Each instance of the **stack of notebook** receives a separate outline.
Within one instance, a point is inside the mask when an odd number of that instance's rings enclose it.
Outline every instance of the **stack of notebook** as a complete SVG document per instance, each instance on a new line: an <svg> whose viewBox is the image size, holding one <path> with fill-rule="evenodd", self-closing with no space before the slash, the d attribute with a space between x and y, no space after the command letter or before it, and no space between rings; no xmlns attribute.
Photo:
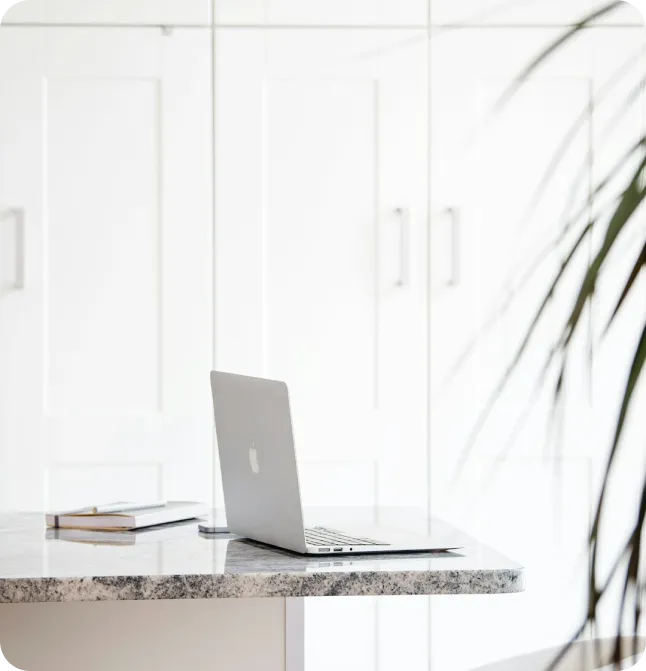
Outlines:
<svg viewBox="0 0 646 671"><path fill-rule="evenodd" d="M208 514L209 509L206 504L182 501L143 503L122 502L90 507L66 512L50 513L46 514L46 523L48 527L60 529L99 530L104 532L113 531L130 531L192 519Z"/></svg>

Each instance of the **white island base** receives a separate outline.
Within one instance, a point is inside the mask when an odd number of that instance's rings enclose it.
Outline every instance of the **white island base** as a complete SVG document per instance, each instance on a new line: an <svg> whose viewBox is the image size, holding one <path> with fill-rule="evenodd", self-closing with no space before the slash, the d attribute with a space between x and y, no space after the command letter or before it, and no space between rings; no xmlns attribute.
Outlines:
<svg viewBox="0 0 646 671"><path fill-rule="evenodd" d="M232 598L228 599L206 599L0 604L0 630L2 634L2 654L15 668L34 671L141 671L148 668L157 671L248 671L256 669L267 671L303 671L303 600L295 598Z"/></svg>

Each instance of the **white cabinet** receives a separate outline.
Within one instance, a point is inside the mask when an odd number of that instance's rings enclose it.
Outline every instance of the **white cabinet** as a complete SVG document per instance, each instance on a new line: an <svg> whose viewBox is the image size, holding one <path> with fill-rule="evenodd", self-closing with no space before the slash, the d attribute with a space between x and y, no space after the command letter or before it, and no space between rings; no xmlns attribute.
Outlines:
<svg viewBox="0 0 646 671"><path fill-rule="evenodd" d="M515 0L508 2L497 0L430 0L430 20L433 25L462 23L474 27L488 25L526 27L569 25L578 21L611 3L588 0ZM636 7L640 0L635 0L634 5L628 2L599 17L599 22L608 25L628 25L644 27L644 16Z"/></svg>
<svg viewBox="0 0 646 671"><path fill-rule="evenodd" d="M380 0L329 0L324 2L319 0L220 0L216 5L215 13L216 23L220 25L237 24L292 26L382 26L386 27L407 26L422 27L428 24L428 0L398 0L394 2L384 2Z"/></svg>
<svg viewBox="0 0 646 671"><path fill-rule="evenodd" d="M218 368L286 380L289 385L303 498L307 505L427 505L427 317L427 59L425 31L312 31L218 31L216 35L216 364ZM331 660L340 668L373 669L397 669L404 658L409 669L426 669L426 601L378 605L375 599L312 600L306 604L306 655L308 671L328 668ZM407 613L417 620L404 657L400 645L408 633L379 636L382 626L390 632L399 613Z"/></svg>
<svg viewBox="0 0 646 671"><path fill-rule="evenodd" d="M88 500L156 497L209 499L211 493L212 427L208 375L212 354L212 290L210 184L210 40L207 32L177 31L165 36L157 30L81 28L0 28L0 78L3 100L0 110L0 195L2 260L13 259L2 275L24 268L24 281L18 289L5 279L0 307L0 508L37 509L81 504ZM24 242L16 245L17 213Z"/></svg>
<svg viewBox="0 0 646 671"><path fill-rule="evenodd" d="M600 472L609 449L609 429L634 348L616 346L600 360L596 351L603 311L598 304L584 314L583 337L573 341L572 356L565 377L566 409L551 416L554 373L547 376L548 393L535 393L542 367L572 305L574 290L587 265L592 246L586 243L560 294L554 296L524 360L481 429L471 452L463 452L495 386L514 356L524 333L564 255L545 253L577 212L580 231L587 220L590 193L620 155L643 134L643 101L638 88L644 61L642 31L608 28L585 32L572 47L555 56L499 112L492 111L523 65L560 32L556 30L488 28L441 34L431 41L431 177L433 210L431 220L431 508L525 564L529 581L525 594L491 599L433 600L431 649L438 668L462 671L492 659L566 640L584 615L587 582L586 539ZM458 654L451 647L444 648L445 631L457 618L472 634L473 647ZM633 344L641 326L635 318L624 330L625 343ZM589 343L594 342L594 387L590 387ZM623 515L637 504L627 496L623 499ZM468 453L457 483L450 478ZM551 170L556 175L541 187L545 172ZM574 231L564 235L567 245L575 242ZM541 627L526 626L540 618ZM618 508L613 519L622 519Z"/></svg>
<svg viewBox="0 0 646 671"><path fill-rule="evenodd" d="M216 180L216 365L222 369L283 379L289 383L298 455L303 463L305 501L317 505L340 503L425 505L426 497L426 322L427 318L426 33L313 31L218 31L216 38Z"/></svg>
<svg viewBox="0 0 646 671"><path fill-rule="evenodd" d="M54 24L77 25L186 25L209 26L211 21L211 0L21 0L9 8L2 20L3 24Z"/></svg>

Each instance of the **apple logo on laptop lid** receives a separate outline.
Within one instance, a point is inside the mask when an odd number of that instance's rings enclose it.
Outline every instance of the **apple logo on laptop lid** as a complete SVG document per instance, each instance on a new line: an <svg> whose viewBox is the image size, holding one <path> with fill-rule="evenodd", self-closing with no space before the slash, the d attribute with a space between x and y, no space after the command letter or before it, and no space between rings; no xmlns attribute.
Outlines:
<svg viewBox="0 0 646 671"><path fill-rule="evenodd" d="M249 449L249 461L251 468L252 472L257 475L259 472L258 454L255 445L255 441L252 441L252 445Z"/></svg>

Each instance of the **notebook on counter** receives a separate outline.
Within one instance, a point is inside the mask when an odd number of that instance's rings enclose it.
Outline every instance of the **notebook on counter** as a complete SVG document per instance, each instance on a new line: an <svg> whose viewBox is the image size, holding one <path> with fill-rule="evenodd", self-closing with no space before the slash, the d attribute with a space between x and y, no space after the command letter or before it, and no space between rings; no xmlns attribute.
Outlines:
<svg viewBox="0 0 646 671"><path fill-rule="evenodd" d="M94 545L123 546L131 546L136 544L167 541L186 536L194 527L195 522L190 520L137 529L103 530L68 528L47 528L45 538L49 541L63 541Z"/></svg>
<svg viewBox="0 0 646 671"><path fill-rule="evenodd" d="M135 530L153 526L197 518L208 514L210 508L205 504L196 502L177 501L150 504L135 504L126 502L93 507L72 511L46 514L46 523L48 527L63 529L75 529L113 531Z"/></svg>

